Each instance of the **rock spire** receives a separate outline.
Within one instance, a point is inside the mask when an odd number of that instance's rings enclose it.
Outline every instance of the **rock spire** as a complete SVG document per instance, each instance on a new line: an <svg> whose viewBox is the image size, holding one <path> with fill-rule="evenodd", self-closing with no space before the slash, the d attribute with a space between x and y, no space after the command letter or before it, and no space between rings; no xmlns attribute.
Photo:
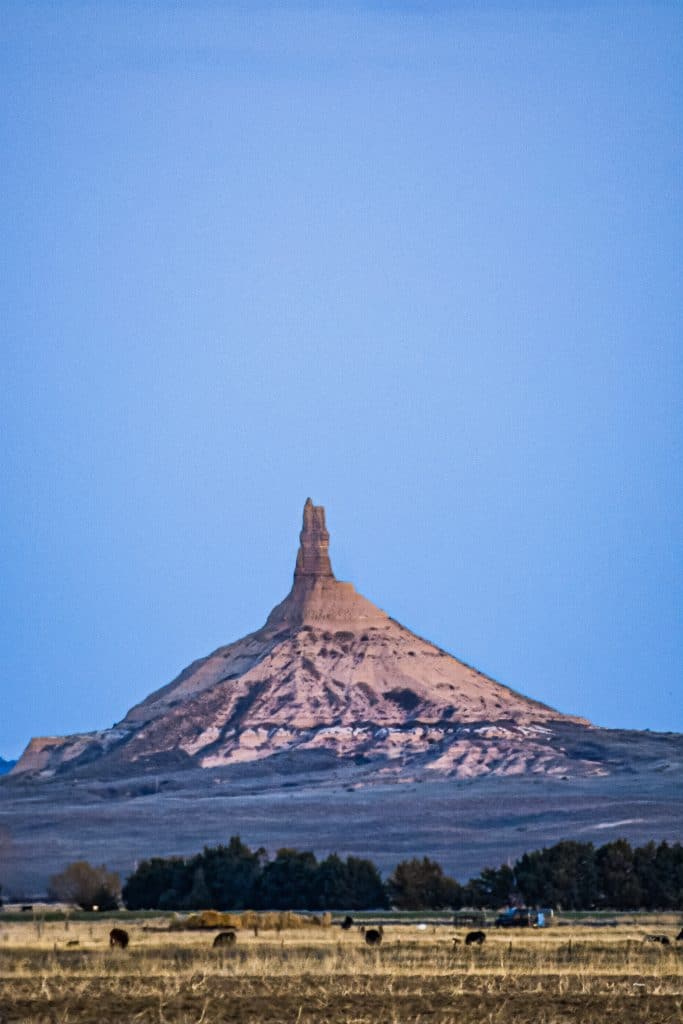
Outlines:
<svg viewBox="0 0 683 1024"><path fill-rule="evenodd" d="M315 505L309 497L304 504L303 521L291 592L271 612L264 628L279 630L313 623L329 630L366 629L372 624L384 625L388 615L357 593L351 583L337 580L332 570L329 555L329 534L326 527L324 507Z"/></svg>
<svg viewBox="0 0 683 1024"><path fill-rule="evenodd" d="M300 535L300 545L297 556L294 578L305 576L334 578L329 556L329 534L326 528L325 519L325 509L321 506L315 506L309 496L305 503L303 513L303 525Z"/></svg>

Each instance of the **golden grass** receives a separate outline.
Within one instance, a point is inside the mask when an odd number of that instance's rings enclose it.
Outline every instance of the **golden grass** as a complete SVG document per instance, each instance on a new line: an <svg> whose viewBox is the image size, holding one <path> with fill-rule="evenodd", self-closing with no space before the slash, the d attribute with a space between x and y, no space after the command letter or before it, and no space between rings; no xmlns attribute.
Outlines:
<svg viewBox="0 0 683 1024"><path fill-rule="evenodd" d="M489 930L483 947L453 946L453 935L463 938L467 931L435 926L419 932L414 925L388 925L381 949L368 949L357 931L315 927L280 934L239 931L236 947L221 951L212 950L213 932L167 932L167 919L122 922L132 939L127 950L110 950L107 940L112 921L0 923L0 1023L71 1024L132 1020L144 1024L215 1024L219 1022L317 1024L398 1024L402 1021L439 1024L566 1024L577 1021L593 1024L667 1024L683 1020L683 948L644 943L644 934L655 931L674 936L680 927L675 916L604 928L574 926L513 933Z"/></svg>

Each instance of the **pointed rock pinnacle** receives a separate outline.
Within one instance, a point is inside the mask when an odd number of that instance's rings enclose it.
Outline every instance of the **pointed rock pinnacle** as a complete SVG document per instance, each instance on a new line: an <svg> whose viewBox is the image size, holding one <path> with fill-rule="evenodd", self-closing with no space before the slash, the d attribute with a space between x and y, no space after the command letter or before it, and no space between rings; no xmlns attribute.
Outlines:
<svg viewBox="0 0 683 1024"><path fill-rule="evenodd" d="M305 576L334 578L328 553L329 543L329 534L326 528L324 507L314 505L309 497L305 504L303 512L303 526L300 535L300 545L297 556L294 578Z"/></svg>

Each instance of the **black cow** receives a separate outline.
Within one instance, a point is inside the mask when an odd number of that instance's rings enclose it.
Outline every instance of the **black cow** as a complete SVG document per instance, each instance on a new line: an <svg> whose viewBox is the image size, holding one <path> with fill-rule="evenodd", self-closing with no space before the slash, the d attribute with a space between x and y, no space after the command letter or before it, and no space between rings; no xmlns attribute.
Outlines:
<svg viewBox="0 0 683 1024"><path fill-rule="evenodd" d="M352 927L354 922L352 917L347 914L339 926L344 930L348 930Z"/></svg>
<svg viewBox="0 0 683 1024"><path fill-rule="evenodd" d="M109 934L109 942L111 947L125 949L129 943L129 937L128 932L120 928L113 928Z"/></svg>
<svg viewBox="0 0 683 1024"><path fill-rule="evenodd" d="M676 937L675 941L679 942L683 942L683 927Z"/></svg>
<svg viewBox="0 0 683 1024"><path fill-rule="evenodd" d="M486 936L484 932L480 930L476 931L472 931L467 934L465 938L465 945L468 946L474 944L482 945L486 941Z"/></svg>
<svg viewBox="0 0 683 1024"><path fill-rule="evenodd" d="M371 928L365 930L365 943L371 946L377 946L381 945L383 938L383 927L380 925L378 929Z"/></svg>

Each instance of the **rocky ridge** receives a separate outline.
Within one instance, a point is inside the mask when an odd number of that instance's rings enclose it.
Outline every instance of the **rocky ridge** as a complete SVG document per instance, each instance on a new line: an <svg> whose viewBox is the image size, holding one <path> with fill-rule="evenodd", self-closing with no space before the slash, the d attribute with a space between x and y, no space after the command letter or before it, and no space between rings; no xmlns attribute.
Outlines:
<svg viewBox="0 0 683 1024"><path fill-rule="evenodd" d="M122 764L133 770L171 763L179 767L215 768L266 759L278 754L317 751L358 764L375 764L378 779L416 771L435 778L535 773L593 775L607 773L603 759L591 757L591 747L574 739L594 731L590 723L529 699L486 676L405 628L361 595L350 583L338 581L332 571L324 509L306 500L292 588L286 598L273 609L262 628L192 663L171 682L131 709L114 728L91 733L32 739L12 774L48 777L88 766L104 771Z"/></svg>

